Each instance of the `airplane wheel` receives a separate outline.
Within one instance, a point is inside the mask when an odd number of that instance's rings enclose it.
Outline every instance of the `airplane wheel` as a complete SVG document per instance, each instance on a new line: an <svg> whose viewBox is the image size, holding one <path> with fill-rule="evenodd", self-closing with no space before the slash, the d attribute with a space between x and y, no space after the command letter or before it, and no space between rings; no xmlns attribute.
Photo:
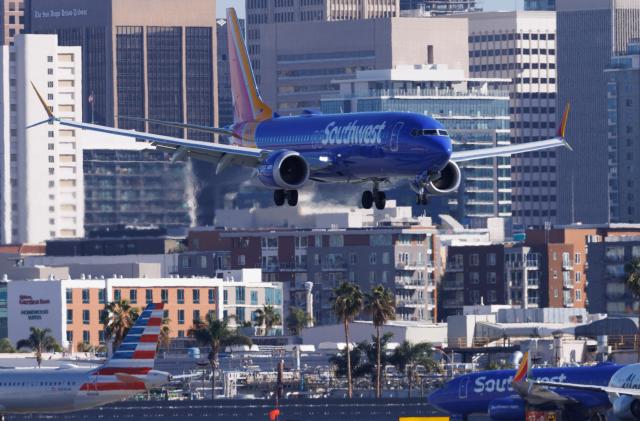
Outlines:
<svg viewBox="0 0 640 421"><path fill-rule="evenodd" d="M386 196L385 192L384 192L379 191L375 193L375 205L378 210L381 210L385 209L386 203Z"/></svg>
<svg viewBox="0 0 640 421"><path fill-rule="evenodd" d="M368 191L363 191L361 203L362 201L362 207L365 209L371 209L373 205L374 201L374 196L372 192L367 190Z"/></svg>
<svg viewBox="0 0 640 421"><path fill-rule="evenodd" d="M298 191L296 190L289 190L287 191L286 192L286 197L288 205L292 207L297 205L298 201Z"/></svg>
<svg viewBox="0 0 640 421"><path fill-rule="evenodd" d="M286 196L286 194L284 190L275 190L274 193L274 201L276 206L283 206L285 202Z"/></svg>

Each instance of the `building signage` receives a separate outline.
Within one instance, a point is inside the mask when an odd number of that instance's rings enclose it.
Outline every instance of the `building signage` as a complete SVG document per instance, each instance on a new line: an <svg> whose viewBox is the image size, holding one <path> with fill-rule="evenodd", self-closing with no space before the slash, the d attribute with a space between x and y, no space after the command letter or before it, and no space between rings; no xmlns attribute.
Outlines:
<svg viewBox="0 0 640 421"><path fill-rule="evenodd" d="M19 298L19 304L22 305L39 305L50 304L50 300L48 299L33 299L32 296L28 295L20 295Z"/></svg>
<svg viewBox="0 0 640 421"><path fill-rule="evenodd" d="M19 304L22 306L45 305L51 304L49 299L35 299L30 295L19 295ZM27 317L28 320L42 320L42 315L49 315L49 310L21 310L20 314Z"/></svg>
<svg viewBox="0 0 640 421"><path fill-rule="evenodd" d="M44 315L48 315L50 311L46 310L21 310L21 315L25 316L30 320L42 320L42 316Z"/></svg>
<svg viewBox="0 0 640 421"><path fill-rule="evenodd" d="M88 10L86 9L72 8L70 9L57 9L43 10L41 11L35 10L33 16L36 19L48 19L52 18L55 19L63 17L67 17L88 16Z"/></svg>

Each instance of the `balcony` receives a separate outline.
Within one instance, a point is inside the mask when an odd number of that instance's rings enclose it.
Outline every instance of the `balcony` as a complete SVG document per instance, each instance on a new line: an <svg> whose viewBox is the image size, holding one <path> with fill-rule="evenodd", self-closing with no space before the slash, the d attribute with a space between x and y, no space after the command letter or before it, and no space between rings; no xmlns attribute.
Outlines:
<svg viewBox="0 0 640 421"><path fill-rule="evenodd" d="M445 299L443 302L443 306L446 308L459 308L464 306L464 300L462 299Z"/></svg>
<svg viewBox="0 0 640 421"><path fill-rule="evenodd" d="M539 288L539 280L535 279L528 279L527 283L527 287L536 289Z"/></svg>
<svg viewBox="0 0 640 421"><path fill-rule="evenodd" d="M417 307L421 307L425 306L426 302L424 298L409 298L397 297L396 302L396 306L399 307L407 307L412 308Z"/></svg>
<svg viewBox="0 0 640 421"><path fill-rule="evenodd" d="M464 265L460 264L450 263L446 265L446 271L456 272L465 270L464 269Z"/></svg>
<svg viewBox="0 0 640 421"><path fill-rule="evenodd" d="M308 270L306 265L301 263L302 262L287 262L285 263L280 263L279 267L280 271L285 271L289 272L294 271L304 271Z"/></svg>
<svg viewBox="0 0 640 421"><path fill-rule="evenodd" d="M396 288L413 289L424 288L426 284L424 279L420 280L421 279L403 278L398 278L398 276L395 280L395 284Z"/></svg>
<svg viewBox="0 0 640 421"><path fill-rule="evenodd" d="M341 262L335 261L337 262L324 262L321 267L323 271L342 271L347 270L347 266L346 262Z"/></svg>
<svg viewBox="0 0 640 421"><path fill-rule="evenodd" d="M432 267L429 265L425 262L407 262L397 261L394 267L398 270L407 270L411 271L416 270L423 270L428 266Z"/></svg>
<svg viewBox="0 0 640 421"><path fill-rule="evenodd" d="M565 282L567 281L563 282L563 289L574 289L574 285L571 281L567 282Z"/></svg>
<svg viewBox="0 0 640 421"><path fill-rule="evenodd" d="M573 270L573 265L571 262L563 261L562 266L562 270L565 271L569 271Z"/></svg>
<svg viewBox="0 0 640 421"><path fill-rule="evenodd" d="M569 299L570 300L564 299L563 302L564 307L566 307L570 308L574 306L574 305L573 301Z"/></svg>

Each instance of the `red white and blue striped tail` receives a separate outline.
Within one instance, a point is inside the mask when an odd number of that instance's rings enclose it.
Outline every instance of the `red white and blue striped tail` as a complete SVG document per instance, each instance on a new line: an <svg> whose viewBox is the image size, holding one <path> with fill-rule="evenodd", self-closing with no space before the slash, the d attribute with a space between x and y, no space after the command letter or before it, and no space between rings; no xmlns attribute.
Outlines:
<svg viewBox="0 0 640 421"><path fill-rule="evenodd" d="M163 316L164 303L150 303L139 316L135 324L128 332L123 341L110 359L102 366L98 370L97 375L127 374L134 375L142 375L146 374L153 369L156 355L157 345L159 339Z"/></svg>

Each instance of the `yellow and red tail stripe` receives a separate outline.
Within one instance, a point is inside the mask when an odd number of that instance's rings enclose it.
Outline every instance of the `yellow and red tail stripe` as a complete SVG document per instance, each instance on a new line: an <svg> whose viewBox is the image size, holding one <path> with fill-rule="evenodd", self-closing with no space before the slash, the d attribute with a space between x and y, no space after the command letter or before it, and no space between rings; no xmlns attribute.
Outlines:
<svg viewBox="0 0 640 421"><path fill-rule="evenodd" d="M516 373L513 380L515 382L519 382L524 381L527 377L530 368L529 353L530 352L526 352L523 357Z"/></svg>
<svg viewBox="0 0 640 421"><path fill-rule="evenodd" d="M565 134L569 113L570 109L570 105L571 104L567 103L564 110L563 115L557 130L556 136L563 139L565 138Z"/></svg>

